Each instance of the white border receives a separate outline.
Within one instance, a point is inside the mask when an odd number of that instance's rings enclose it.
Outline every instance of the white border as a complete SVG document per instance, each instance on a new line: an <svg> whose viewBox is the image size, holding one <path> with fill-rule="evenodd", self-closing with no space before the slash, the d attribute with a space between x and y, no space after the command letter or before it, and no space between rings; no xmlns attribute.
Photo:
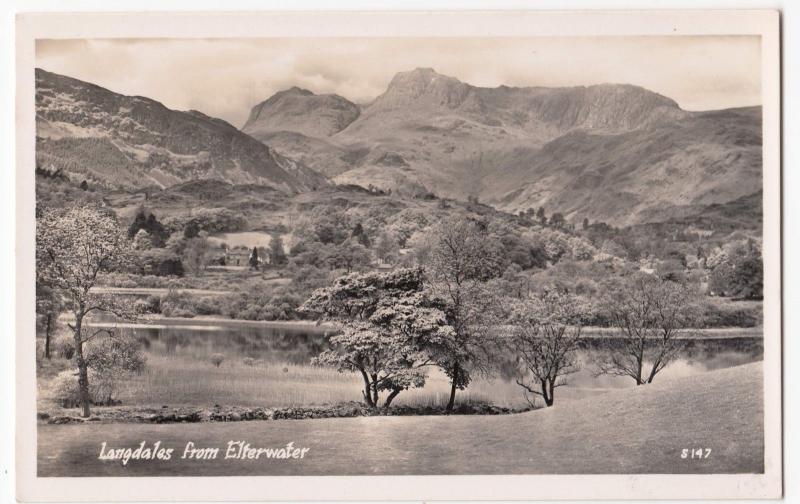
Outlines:
<svg viewBox="0 0 800 504"><path fill-rule="evenodd" d="M17 497L22 500L148 500L179 499L202 500L352 500L375 499L393 500L645 498L777 498L781 492L780 191L780 119L778 13L765 11L488 12L455 12L318 12L171 14L47 14L18 16L17 28L17 316L16 362L17 366ZM266 36L514 36L760 34L762 38L762 77L764 137L765 381L766 475L516 476L371 476L369 485L363 485L363 477L327 477L35 478L35 371L33 338L23 337L33 332L33 219L32 215L34 146L33 81L33 41L37 38L175 37L261 37Z"/></svg>

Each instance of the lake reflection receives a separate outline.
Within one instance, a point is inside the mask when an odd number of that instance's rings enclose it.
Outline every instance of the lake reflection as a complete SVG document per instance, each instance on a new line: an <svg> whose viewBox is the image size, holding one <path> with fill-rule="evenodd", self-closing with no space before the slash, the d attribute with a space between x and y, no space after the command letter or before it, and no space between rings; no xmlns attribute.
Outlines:
<svg viewBox="0 0 800 504"><path fill-rule="evenodd" d="M188 356L204 359L214 353L223 353L229 358L248 357L270 363L308 364L310 360L328 347L329 337L336 332L328 327L309 324L278 324L272 325L239 321L207 321L186 319L180 320L159 321L151 325L118 326L118 330L132 335L141 341L149 353L168 356ZM751 336L687 340L679 356L659 376L684 376L758 361L763 358L763 338L759 335ZM583 340L579 356L582 370L569 376L569 386L583 388L615 388L631 386L633 382L629 377L597 376L593 358L601 353L611 351L620 345L622 341L611 338L590 337ZM513 383L516 371L512 356L508 354L497 379Z"/></svg>

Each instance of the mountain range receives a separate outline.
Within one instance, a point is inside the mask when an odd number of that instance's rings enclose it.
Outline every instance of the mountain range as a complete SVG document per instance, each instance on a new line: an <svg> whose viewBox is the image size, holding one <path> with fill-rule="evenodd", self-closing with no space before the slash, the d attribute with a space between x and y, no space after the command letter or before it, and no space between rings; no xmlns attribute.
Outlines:
<svg viewBox="0 0 800 504"><path fill-rule="evenodd" d="M193 112L176 112L146 98L121 96L91 84L37 70L37 131L40 162L84 170L110 183L140 185L146 182L165 187L190 179L215 177L233 183L261 183L291 192L301 192L331 183L378 187L404 197L428 194L460 199L471 196L510 213L543 206L550 213L558 211L574 222L587 218L622 225L662 220L692 209L736 200L761 191L761 107L701 112L683 110L674 100L635 85L615 84L560 88L499 86L491 88L473 86L425 67L395 75L382 95L362 106L335 94L317 94L297 87L281 91L255 106L240 132L228 123ZM119 160L129 177L85 161L88 154L100 151Z"/></svg>
<svg viewBox="0 0 800 504"><path fill-rule="evenodd" d="M215 178L235 183L267 185L288 192L301 192L329 184L327 179L304 165L280 154L226 122L195 111L175 111L152 99L135 96L124 96L87 82L36 69L36 163L41 169L59 170L72 176L110 187L139 188L146 186L166 187L190 180Z"/></svg>

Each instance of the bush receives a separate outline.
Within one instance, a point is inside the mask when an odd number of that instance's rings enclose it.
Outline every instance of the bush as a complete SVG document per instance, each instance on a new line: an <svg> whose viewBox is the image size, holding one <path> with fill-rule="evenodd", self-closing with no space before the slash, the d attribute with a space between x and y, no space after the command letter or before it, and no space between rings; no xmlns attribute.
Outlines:
<svg viewBox="0 0 800 504"><path fill-rule="evenodd" d="M193 302L190 295L176 290L169 290L160 300L161 313L167 317L184 317L189 318L194 317L197 313Z"/></svg>
<svg viewBox="0 0 800 504"><path fill-rule="evenodd" d="M225 359L224 355L219 353L215 353L210 356L210 360L212 364L216 367L220 367L220 366Z"/></svg>
<svg viewBox="0 0 800 504"><path fill-rule="evenodd" d="M763 316L761 307L757 305L752 305L732 303L727 303L723 304L707 300L702 305L702 309L700 321L701 327L705 328L724 327L754 327L760 325L763 320Z"/></svg>
<svg viewBox="0 0 800 504"><path fill-rule="evenodd" d="M56 376L51 383L52 398L65 408L72 408L80 406L80 395L77 370L72 369L63 371ZM92 404L99 405L111 405L116 403L114 396L116 393L116 381L110 376L99 373L90 368L88 371L90 400Z"/></svg>
<svg viewBox="0 0 800 504"><path fill-rule="evenodd" d="M195 310L198 315L217 315L222 314L222 303L217 297L202 297L194 300L194 306Z"/></svg>
<svg viewBox="0 0 800 504"><path fill-rule="evenodd" d="M59 357L70 361L74 356L75 350L73 338L71 334L62 333L54 337L52 344L53 352Z"/></svg>
<svg viewBox="0 0 800 504"><path fill-rule="evenodd" d="M146 363L146 357L142 351L140 342L133 337L116 335L112 337L107 337L85 344L85 359L88 367L103 375L117 376L127 372L138 373L144 370Z"/></svg>
<svg viewBox="0 0 800 504"><path fill-rule="evenodd" d="M250 357L245 357L242 362L243 362L244 365L251 367L255 365L255 359L254 359Z"/></svg>

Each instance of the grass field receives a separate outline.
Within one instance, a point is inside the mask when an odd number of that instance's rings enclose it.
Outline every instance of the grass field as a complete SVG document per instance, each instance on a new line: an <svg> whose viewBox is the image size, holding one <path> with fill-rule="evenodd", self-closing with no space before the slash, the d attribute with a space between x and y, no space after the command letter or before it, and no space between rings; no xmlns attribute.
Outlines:
<svg viewBox="0 0 800 504"><path fill-rule="evenodd" d="M763 471L763 429L762 364L755 363L693 376L666 379L648 386L617 390L581 400L563 402L551 408L509 416L368 417L341 419L293 420L161 425L137 424L39 425L38 468L39 476L314 475L349 474L636 474L659 473L757 473ZM303 460L224 460L224 449L228 440L243 440L256 447L279 448L290 442L310 450ZM103 440L113 447L137 447L143 440L176 449L171 461L131 461L124 467L121 462L97 460ZM199 447L221 448L218 459L197 461L180 458L187 441ZM681 449L711 448L711 455L705 459L681 459Z"/></svg>

